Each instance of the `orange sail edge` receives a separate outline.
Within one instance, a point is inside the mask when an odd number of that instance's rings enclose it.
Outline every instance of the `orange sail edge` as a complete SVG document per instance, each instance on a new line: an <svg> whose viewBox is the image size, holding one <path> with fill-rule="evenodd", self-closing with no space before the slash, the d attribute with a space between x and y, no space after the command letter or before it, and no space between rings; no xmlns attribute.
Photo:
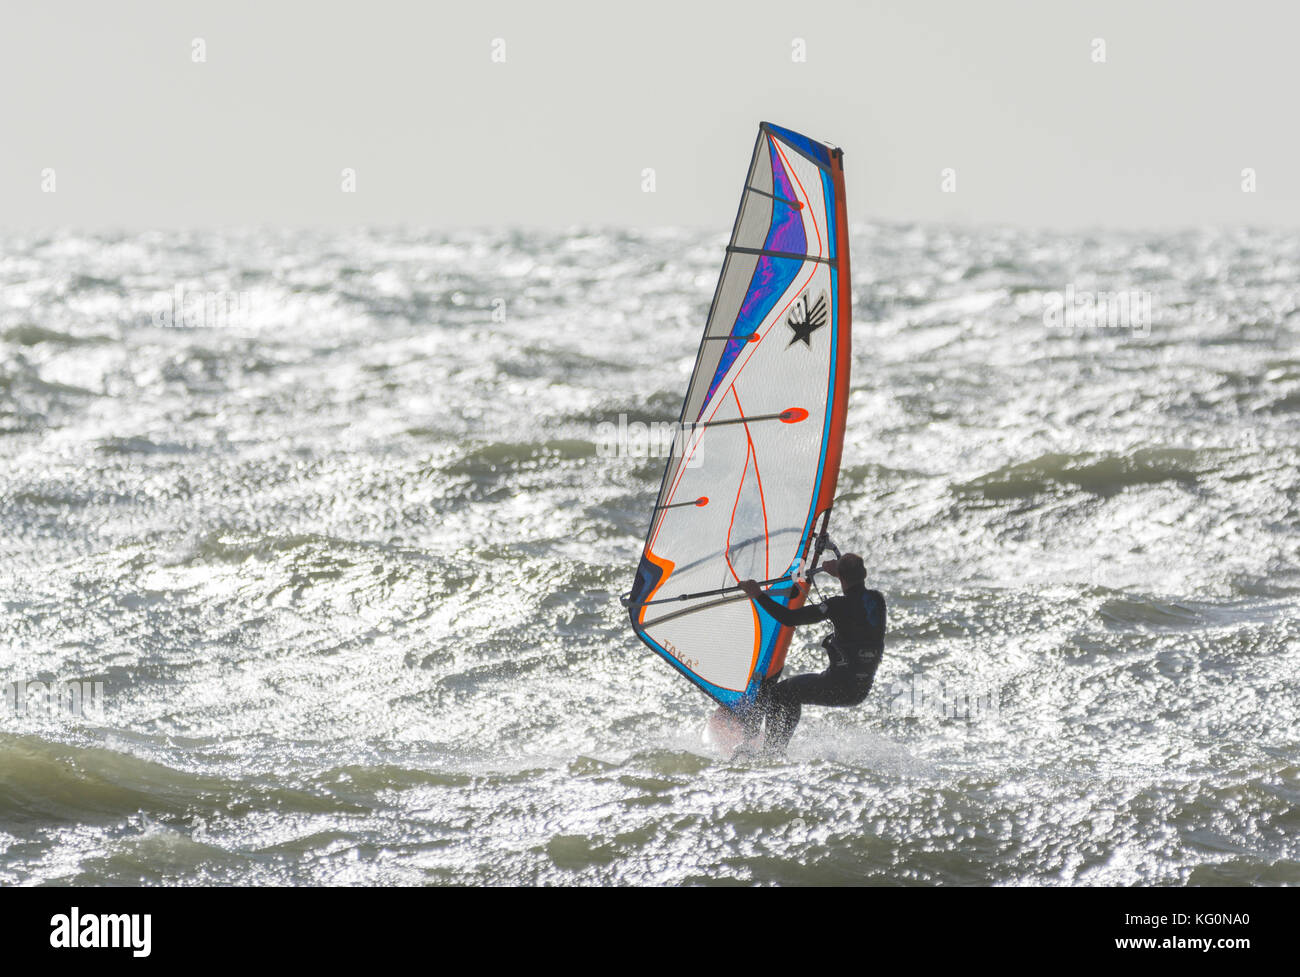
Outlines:
<svg viewBox="0 0 1300 977"><path fill-rule="evenodd" d="M832 177L836 202L836 241L839 318L837 324L837 354L830 428L824 472L816 506L818 516L830 509L835 495L842 459L848 407L852 354L852 291L847 213L842 151L836 150L832 157Z"/></svg>
<svg viewBox="0 0 1300 977"><path fill-rule="evenodd" d="M654 554L647 545L643 552L643 557L661 570L661 574L654 586L646 596L638 613L636 623L643 626L647 608L645 604L652 600L656 594L671 575L675 567L675 562Z"/></svg>
<svg viewBox="0 0 1300 977"><path fill-rule="evenodd" d="M814 508L813 527L822 519L828 525L830 511L834 500L843 454L851 373L852 345L852 293L846 198L842 150L835 149L832 154L831 172L836 203L836 244L838 288L837 356L830 424L823 478ZM764 680L775 678L783 670L793 633L793 628L782 627L773 648L772 656L764 676ZM805 581L798 587L799 593L792 597L788 606L796 610L804 605L810 587ZM806 545L813 545L811 535Z"/></svg>

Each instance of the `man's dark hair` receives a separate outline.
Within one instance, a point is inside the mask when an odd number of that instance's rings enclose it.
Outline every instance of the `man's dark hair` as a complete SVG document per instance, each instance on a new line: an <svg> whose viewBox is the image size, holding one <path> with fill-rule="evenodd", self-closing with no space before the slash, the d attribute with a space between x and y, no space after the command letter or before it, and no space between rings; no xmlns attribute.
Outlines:
<svg viewBox="0 0 1300 977"><path fill-rule="evenodd" d="M845 585L851 586L864 585L866 573L863 559L855 553L845 553L838 561L838 576Z"/></svg>

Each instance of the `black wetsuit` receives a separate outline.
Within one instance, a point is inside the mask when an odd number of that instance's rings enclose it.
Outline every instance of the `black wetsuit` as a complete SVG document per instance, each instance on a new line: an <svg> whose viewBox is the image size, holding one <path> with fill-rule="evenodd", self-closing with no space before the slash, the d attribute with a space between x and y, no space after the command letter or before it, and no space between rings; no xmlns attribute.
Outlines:
<svg viewBox="0 0 1300 977"><path fill-rule="evenodd" d="M829 667L819 674L804 674L766 686L760 691L751 723L756 724L766 718L766 748L777 751L784 750L800 719L802 705L849 706L862 702L868 694L882 657L886 622L886 606L882 593L859 585L820 604L812 604L793 610L783 607L764 594L754 599L782 625L797 626L831 620L836 631L822 642L830 657Z"/></svg>

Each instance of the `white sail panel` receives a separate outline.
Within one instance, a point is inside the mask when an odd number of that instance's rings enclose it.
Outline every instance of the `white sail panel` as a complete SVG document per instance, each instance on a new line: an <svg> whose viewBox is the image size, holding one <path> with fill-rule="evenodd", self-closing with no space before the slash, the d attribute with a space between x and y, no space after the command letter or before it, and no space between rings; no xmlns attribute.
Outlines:
<svg viewBox="0 0 1300 977"><path fill-rule="evenodd" d="M848 260L841 153L790 131L764 124L757 140L737 217L683 409L684 432L667 467L628 607L640 638L716 699L735 708L751 698L762 678L781 662L788 633L733 588L741 579L792 579L807 556L815 520L827 512L838 468L847 395L849 342Z"/></svg>

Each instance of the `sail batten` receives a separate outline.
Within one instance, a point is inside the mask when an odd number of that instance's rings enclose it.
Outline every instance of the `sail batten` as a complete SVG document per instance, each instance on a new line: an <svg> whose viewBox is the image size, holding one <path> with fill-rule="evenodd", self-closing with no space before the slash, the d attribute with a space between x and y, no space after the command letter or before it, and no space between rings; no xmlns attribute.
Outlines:
<svg viewBox="0 0 1300 977"><path fill-rule="evenodd" d="M842 448L850 350L850 303L846 213L841 152L789 130L762 123L680 417L685 435L676 441L662 483L628 604L632 625L641 640L717 701L739 710L752 700L761 681L781 670L790 633L756 605L725 592L744 579L793 579L805 571L815 526L829 514ZM798 589L786 588L778 601L794 607L804 599Z"/></svg>

